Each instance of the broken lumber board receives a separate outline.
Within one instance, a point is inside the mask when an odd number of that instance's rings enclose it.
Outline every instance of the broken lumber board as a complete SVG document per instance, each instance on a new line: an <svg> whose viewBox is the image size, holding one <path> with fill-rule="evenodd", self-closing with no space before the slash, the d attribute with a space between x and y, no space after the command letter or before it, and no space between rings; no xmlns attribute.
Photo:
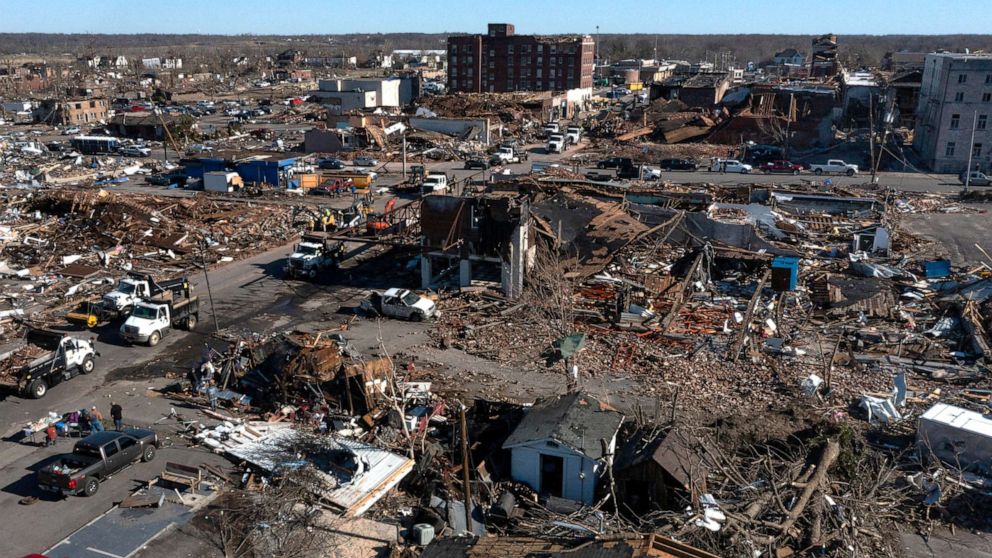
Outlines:
<svg viewBox="0 0 992 558"><path fill-rule="evenodd" d="M748 336L753 315L765 284L771 276L771 270L767 269L758 283L755 291L749 303L746 313L742 322L742 329L732 347L730 355L732 362L737 362L744 342Z"/></svg>
<svg viewBox="0 0 992 558"><path fill-rule="evenodd" d="M666 334L679 313L686 299L686 293L693 283L693 279L702 261L704 252L700 251L689 270L677 295L672 307L669 312L662 321L660 333Z"/></svg>

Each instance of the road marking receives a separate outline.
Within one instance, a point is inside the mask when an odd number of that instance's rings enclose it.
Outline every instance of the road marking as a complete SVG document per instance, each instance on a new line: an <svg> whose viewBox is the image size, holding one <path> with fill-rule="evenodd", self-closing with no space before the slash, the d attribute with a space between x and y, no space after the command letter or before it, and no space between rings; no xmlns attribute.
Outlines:
<svg viewBox="0 0 992 558"><path fill-rule="evenodd" d="M104 551L91 547L87 547L86 550L100 554L106 556L113 558L126 558L119 555Z"/></svg>

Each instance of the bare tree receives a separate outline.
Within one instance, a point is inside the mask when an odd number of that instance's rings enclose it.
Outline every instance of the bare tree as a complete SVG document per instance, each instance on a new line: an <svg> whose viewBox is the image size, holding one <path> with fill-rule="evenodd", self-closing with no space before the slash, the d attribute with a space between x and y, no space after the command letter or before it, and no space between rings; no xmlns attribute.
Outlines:
<svg viewBox="0 0 992 558"><path fill-rule="evenodd" d="M218 535L214 540L226 558L288 558L302 556L331 556L336 543L333 534L334 521L319 506L317 491L323 484L313 469L304 467L282 478L277 486L267 486L259 491L238 491L224 497L222 503L207 515Z"/></svg>

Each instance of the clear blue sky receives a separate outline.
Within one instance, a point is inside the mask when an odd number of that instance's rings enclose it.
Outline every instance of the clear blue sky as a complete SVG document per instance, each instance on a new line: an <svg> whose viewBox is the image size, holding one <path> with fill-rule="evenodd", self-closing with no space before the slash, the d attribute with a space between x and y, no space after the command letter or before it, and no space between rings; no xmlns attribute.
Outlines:
<svg viewBox="0 0 992 558"><path fill-rule="evenodd" d="M597 24L603 33L706 33L855 34L992 34L992 0L709 0L560 0L553 2L537 0L158 0L0 0L0 32L275 34L317 34L397 32L485 32L486 22L514 22L519 33L593 33Z"/></svg>

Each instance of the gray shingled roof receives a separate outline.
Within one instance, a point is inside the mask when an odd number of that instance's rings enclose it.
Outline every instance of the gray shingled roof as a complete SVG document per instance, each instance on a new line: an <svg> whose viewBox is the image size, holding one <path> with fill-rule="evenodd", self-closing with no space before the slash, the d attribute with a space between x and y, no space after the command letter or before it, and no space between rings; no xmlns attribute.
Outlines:
<svg viewBox="0 0 992 558"><path fill-rule="evenodd" d="M598 399L581 392L574 392L543 400L534 405L518 426L503 444L504 449L549 439L554 440L582 453L592 459L600 459L603 455L601 439L612 440L623 421L623 415Z"/></svg>

